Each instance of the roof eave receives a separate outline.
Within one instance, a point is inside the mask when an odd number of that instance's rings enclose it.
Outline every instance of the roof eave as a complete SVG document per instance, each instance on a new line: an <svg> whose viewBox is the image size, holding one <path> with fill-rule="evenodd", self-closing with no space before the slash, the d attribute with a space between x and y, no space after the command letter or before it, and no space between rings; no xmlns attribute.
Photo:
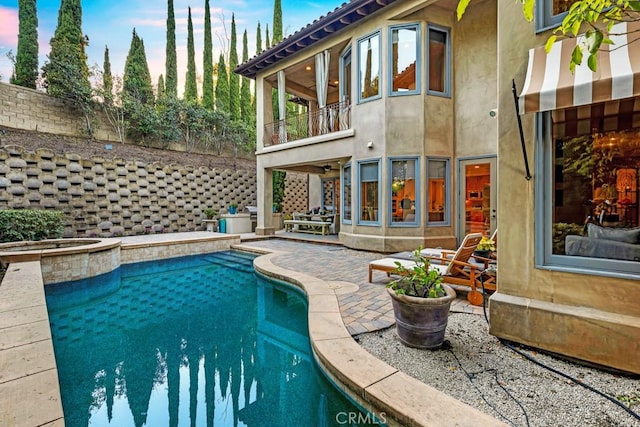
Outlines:
<svg viewBox="0 0 640 427"><path fill-rule="evenodd" d="M315 21L285 39L242 64L237 67L234 72L243 76L254 79L260 71L271 67L280 61L336 33L387 6L398 0L352 0Z"/></svg>

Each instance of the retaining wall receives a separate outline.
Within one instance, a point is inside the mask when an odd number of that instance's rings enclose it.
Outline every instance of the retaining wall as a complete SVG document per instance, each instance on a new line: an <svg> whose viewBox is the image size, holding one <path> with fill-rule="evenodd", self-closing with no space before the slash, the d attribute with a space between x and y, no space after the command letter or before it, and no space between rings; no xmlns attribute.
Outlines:
<svg viewBox="0 0 640 427"><path fill-rule="evenodd" d="M247 205L256 205L256 177L253 171L234 171L155 163L146 163L115 158L111 159L95 156L87 159L72 153L61 156L48 149L39 149L34 152L28 152L17 146L0 147L0 209L44 209L61 210L67 215L64 237L108 237L167 232L176 232L202 230L203 210L210 207L223 213L231 202L237 203L242 211Z"/></svg>
<svg viewBox="0 0 640 427"><path fill-rule="evenodd" d="M0 126L64 135L77 136L87 136L87 130L83 113L67 105L57 98L49 96L45 93L35 90L15 85L0 82ZM96 115L97 122L94 126L95 138L110 141L118 141L118 137L101 112L97 110Z"/></svg>

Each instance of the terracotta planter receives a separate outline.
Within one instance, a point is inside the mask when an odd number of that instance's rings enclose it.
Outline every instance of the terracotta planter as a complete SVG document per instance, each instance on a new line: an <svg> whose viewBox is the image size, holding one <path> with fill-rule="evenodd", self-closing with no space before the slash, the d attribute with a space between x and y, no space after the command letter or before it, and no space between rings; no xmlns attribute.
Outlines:
<svg viewBox="0 0 640 427"><path fill-rule="evenodd" d="M398 336L403 344L411 347L427 349L435 349L441 346L444 340L445 332L448 321L449 310L451 303L456 297L455 291L447 285L442 285L448 294L440 298L421 298L403 295L396 295L392 289L386 288L391 297L396 321Z"/></svg>

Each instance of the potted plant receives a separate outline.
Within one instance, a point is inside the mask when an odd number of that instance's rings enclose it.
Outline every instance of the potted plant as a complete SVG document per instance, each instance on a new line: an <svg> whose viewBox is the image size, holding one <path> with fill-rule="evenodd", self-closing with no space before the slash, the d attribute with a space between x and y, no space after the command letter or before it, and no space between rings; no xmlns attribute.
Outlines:
<svg viewBox="0 0 640 427"><path fill-rule="evenodd" d="M430 267L430 258L421 255L420 248L413 253L415 266L405 267L399 262L395 262L398 267L395 271L401 277L387 284L387 290L392 300L397 329L397 334L402 343L411 347L429 349L435 349L440 347L444 341L445 332L451 303L456 297L456 293L450 286L443 284L443 278L439 271Z"/></svg>
<svg viewBox="0 0 640 427"><path fill-rule="evenodd" d="M211 208L208 208L203 211L203 212L206 218L206 219L210 220L215 219L218 213L215 209Z"/></svg>
<svg viewBox="0 0 640 427"><path fill-rule="evenodd" d="M474 250L474 255L484 258L489 258L492 252L496 250L495 242L487 236L483 236L480 241L475 251Z"/></svg>
<svg viewBox="0 0 640 427"><path fill-rule="evenodd" d="M217 231L217 227L218 223L216 217L218 213L215 209L211 208L208 208L203 211L206 219L202 221L206 224L207 230L207 231L212 232L213 232Z"/></svg>
<svg viewBox="0 0 640 427"><path fill-rule="evenodd" d="M231 203L230 205L229 203L228 210L229 214L235 214L238 206L236 203Z"/></svg>

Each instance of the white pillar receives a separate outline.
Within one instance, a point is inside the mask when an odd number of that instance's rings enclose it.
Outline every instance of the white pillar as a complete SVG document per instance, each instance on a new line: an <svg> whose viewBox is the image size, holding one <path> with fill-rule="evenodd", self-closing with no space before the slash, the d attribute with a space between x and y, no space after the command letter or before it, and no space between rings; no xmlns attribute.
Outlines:
<svg viewBox="0 0 640 427"><path fill-rule="evenodd" d="M272 223L273 219L272 211L273 199L273 174L271 169L264 168L261 156L257 156L256 178L257 198L257 226L255 231L257 235L270 235L275 233L275 228Z"/></svg>

